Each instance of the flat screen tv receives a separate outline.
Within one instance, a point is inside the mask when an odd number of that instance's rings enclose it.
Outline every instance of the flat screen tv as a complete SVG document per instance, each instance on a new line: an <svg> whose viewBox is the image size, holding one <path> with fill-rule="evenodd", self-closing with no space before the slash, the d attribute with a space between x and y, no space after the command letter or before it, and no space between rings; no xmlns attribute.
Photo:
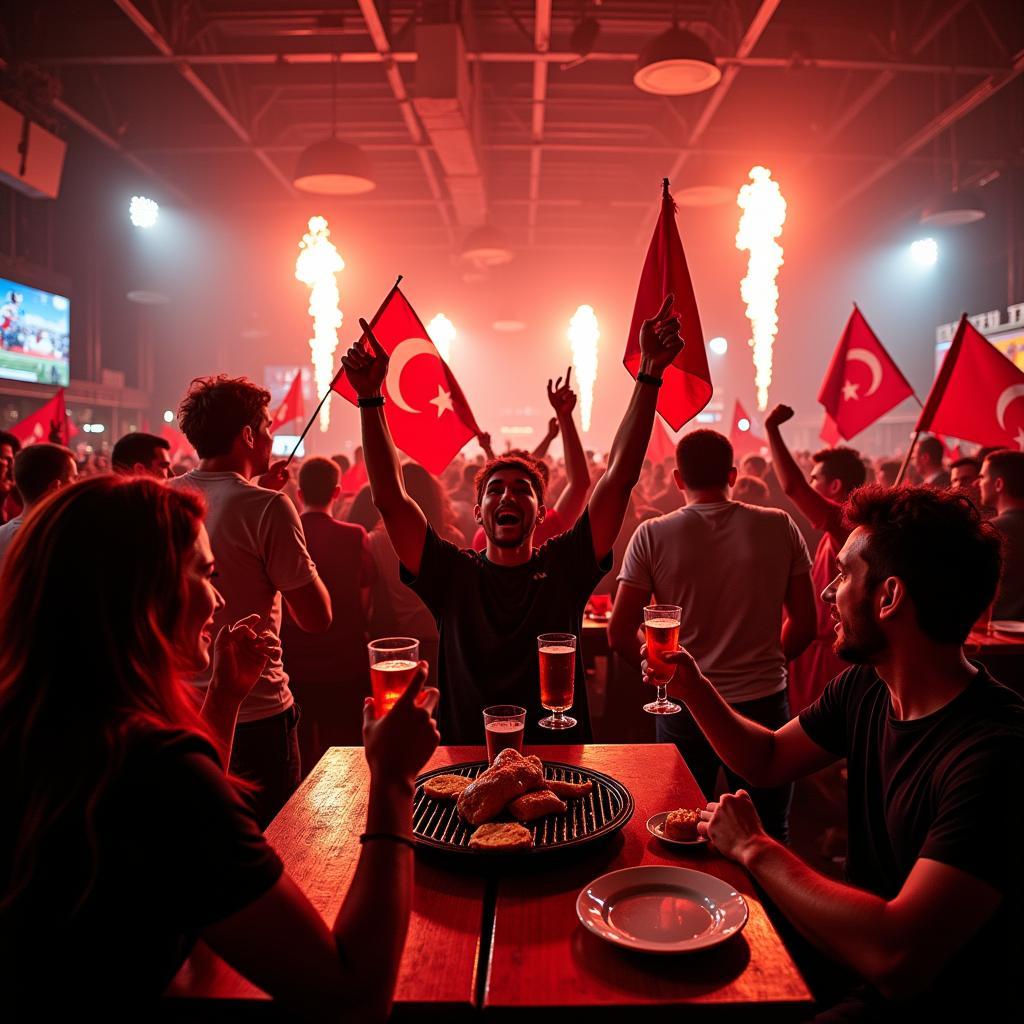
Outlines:
<svg viewBox="0 0 1024 1024"><path fill-rule="evenodd" d="M0 378L11 380L52 385L66 386L70 383L69 360L70 304L69 298L0 277Z"/></svg>

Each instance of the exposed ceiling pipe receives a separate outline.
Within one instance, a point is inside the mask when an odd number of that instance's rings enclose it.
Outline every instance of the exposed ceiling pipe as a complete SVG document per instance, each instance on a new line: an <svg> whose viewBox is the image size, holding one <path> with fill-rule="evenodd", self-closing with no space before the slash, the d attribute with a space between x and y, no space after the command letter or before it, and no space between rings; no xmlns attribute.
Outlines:
<svg viewBox="0 0 1024 1024"><path fill-rule="evenodd" d="M530 200L527 217L528 244L533 245L538 211L537 202L539 196L545 119L548 76L548 62L543 59L535 59L533 66L531 134L530 169L528 195ZM536 0L535 15L534 46L539 58L546 54L550 47L552 4L551 0Z"/></svg>

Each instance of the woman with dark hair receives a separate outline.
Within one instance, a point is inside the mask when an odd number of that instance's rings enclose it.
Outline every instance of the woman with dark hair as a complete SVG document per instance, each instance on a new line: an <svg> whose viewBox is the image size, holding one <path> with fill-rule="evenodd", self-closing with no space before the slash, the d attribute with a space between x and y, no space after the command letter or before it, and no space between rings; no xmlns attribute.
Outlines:
<svg viewBox="0 0 1024 1024"><path fill-rule="evenodd" d="M384 841L367 842L332 932L291 879L261 833L237 783L224 773L237 710L279 642L270 631L257 633L251 616L211 636L212 616L221 604L200 498L150 480L100 476L61 490L32 511L9 549L0 578L0 819L7 825L0 842L0 981L6 1006L31 1006L38 1020L52 1004L133 1004L162 993L199 937L254 983L308 1017L337 1016L341 1007L360 1017L383 1018L388 1013L410 911L412 852L408 845L413 779L439 739L431 717L436 690L418 707L425 667L389 716L373 722L371 702L364 713L364 738L371 774L367 832ZM208 667L212 648L213 683L199 713L178 677Z"/></svg>
<svg viewBox="0 0 1024 1024"><path fill-rule="evenodd" d="M360 489L353 500L345 517L346 521L361 526L370 534L380 521L380 515L373 503L369 484Z"/></svg>

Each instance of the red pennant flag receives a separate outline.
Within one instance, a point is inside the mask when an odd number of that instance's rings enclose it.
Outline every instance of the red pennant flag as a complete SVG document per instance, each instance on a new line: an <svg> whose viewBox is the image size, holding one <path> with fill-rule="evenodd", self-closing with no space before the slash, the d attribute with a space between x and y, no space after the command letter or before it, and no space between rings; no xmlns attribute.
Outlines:
<svg viewBox="0 0 1024 1024"><path fill-rule="evenodd" d="M639 338L642 322L658 312L668 292L675 296L673 310L681 320L680 332L686 345L665 372L657 403L657 410L674 430L678 430L704 408L711 399L712 387L706 351L695 298L675 218L675 204L668 192L666 178L661 210L642 271L623 363L635 379L641 362Z"/></svg>
<svg viewBox="0 0 1024 1024"><path fill-rule="evenodd" d="M661 464L664 460L670 458L675 459L676 445L660 417L656 417L648 447L646 457L655 465Z"/></svg>
<svg viewBox="0 0 1024 1024"><path fill-rule="evenodd" d="M196 456L195 450L187 438L181 431L169 424L165 423L161 427L159 435L170 443L171 460L176 461L183 455Z"/></svg>
<svg viewBox="0 0 1024 1024"><path fill-rule="evenodd" d="M763 447L767 447L767 441L756 433L754 421L749 417L741 403L735 400L733 419L729 438L734 450L734 454L738 460L748 454L760 454ZM744 421L747 425L745 429L741 425Z"/></svg>
<svg viewBox="0 0 1024 1024"><path fill-rule="evenodd" d="M915 392L855 306L835 351L819 391L818 400L832 419L839 434L849 440Z"/></svg>
<svg viewBox="0 0 1024 1024"><path fill-rule="evenodd" d="M10 428L10 432L21 441L23 447L39 442L51 442L67 446L73 431L66 409L64 389L60 388L54 397L34 413L20 421Z"/></svg>
<svg viewBox="0 0 1024 1024"><path fill-rule="evenodd" d="M819 433L820 438L828 447L835 447L839 445L842 439L834 421L826 411L824 416L823 423Z"/></svg>
<svg viewBox="0 0 1024 1024"><path fill-rule="evenodd" d="M953 341L940 368L918 420L917 430L949 435L985 446L998 445L1024 450L1024 406L1016 400L1024 398L1024 372L990 343L970 324L965 315L961 320Z"/></svg>
<svg viewBox="0 0 1024 1024"><path fill-rule="evenodd" d="M288 390L282 402L272 415L272 421L269 428L271 433L275 434L286 424L296 419L304 419L305 413L302 391L302 372L299 368L293 377Z"/></svg>
<svg viewBox="0 0 1024 1024"><path fill-rule="evenodd" d="M480 432L462 391L449 368L441 358L426 329L402 292L396 284L370 324L380 344L391 357L385 388L387 399L384 412L396 446L433 474L438 476L468 441ZM354 404L357 396L341 370L332 383L333 390ZM368 344L364 336L360 343Z"/></svg>

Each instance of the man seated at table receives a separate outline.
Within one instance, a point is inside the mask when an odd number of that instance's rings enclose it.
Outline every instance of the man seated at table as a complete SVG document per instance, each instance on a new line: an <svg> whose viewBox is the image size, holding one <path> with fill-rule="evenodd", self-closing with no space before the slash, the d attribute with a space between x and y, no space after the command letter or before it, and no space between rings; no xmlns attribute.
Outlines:
<svg viewBox="0 0 1024 1024"><path fill-rule="evenodd" d="M680 667L669 693L682 698L725 763L760 786L803 777L846 756L849 781L847 886L818 874L764 832L748 795L742 790L709 804L698 827L723 854L743 864L782 914L813 945L860 978L819 1020L925 1020L929 1009L945 1020L958 1010L988 1021L1014 1000L1019 973L1022 841L1024 837L1024 701L963 654L962 645L973 623L992 599L1000 571L999 538L964 496L925 488L886 489L872 485L853 493L846 508L851 532L838 557L839 573L824 595L835 606L837 653L854 665L829 683L821 697L798 717L774 732L743 718L724 702L686 651L674 656Z"/></svg>
<svg viewBox="0 0 1024 1024"><path fill-rule="evenodd" d="M573 713L577 727L551 732L536 727L540 714L537 636L546 632L566 632L581 638L583 610L595 585L611 566L610 553L642 466L650 435L661 375L682 347L678 318L671 314L672 295L667 297L662 307L640 330L641 366L634 392L614 441L608 468L595 488L588 507L570 530L535 550L534 533L545 514L543 480L534 463L518 457L490 459L477 478L475 518L488 535L485 552L463 551L439 538L404 488L398 458L384 414L383 391L389 358L368 330L369 350L357 344L342 359L348 379L359 397L363 445L373 499L402 566L403 578L431 610L439 624L440 732L446 744L476 744L484 742L481 708L495 703L516 704L527 708L527 739L532 742L585 743L591 734L581 646L577 643Z"/></svg>

